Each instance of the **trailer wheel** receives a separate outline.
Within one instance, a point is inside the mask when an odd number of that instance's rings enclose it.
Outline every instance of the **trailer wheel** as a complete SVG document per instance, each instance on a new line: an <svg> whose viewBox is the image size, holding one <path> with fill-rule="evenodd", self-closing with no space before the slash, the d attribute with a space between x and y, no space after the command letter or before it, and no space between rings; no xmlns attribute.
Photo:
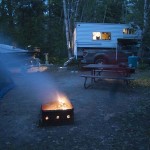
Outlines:
<svg viewBox="0 0 150 150"><path fill-rule="evenodd" d="M99 58L96 58L94 62L96 63L94 64L107 64L107 62L106 58L102 57L97 57Z"/></svg>

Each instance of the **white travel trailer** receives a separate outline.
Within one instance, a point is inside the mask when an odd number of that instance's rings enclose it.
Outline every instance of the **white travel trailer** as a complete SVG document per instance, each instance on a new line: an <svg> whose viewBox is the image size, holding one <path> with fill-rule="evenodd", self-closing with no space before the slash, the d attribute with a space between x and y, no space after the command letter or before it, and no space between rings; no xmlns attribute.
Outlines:
<svg viewBox="0 0 150 150"><path fill-rule="evenodd" d="M123 62L127 61L127 56L132 55L132 54L137 55L138 50L140 46L141 38L141 31L138 26L134 26L130 24L123 24L103 23L83 23L79 22L81 23L76 23L76 25L74 31L72 48L74 55L76 59L81 60L82 63L110 63Z"/></svg>

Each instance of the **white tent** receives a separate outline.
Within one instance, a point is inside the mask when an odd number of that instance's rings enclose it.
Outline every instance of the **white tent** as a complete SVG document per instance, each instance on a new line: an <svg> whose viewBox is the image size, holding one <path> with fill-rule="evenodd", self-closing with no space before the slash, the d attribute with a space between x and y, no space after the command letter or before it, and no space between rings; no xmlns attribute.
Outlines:
<svg viewBox="0 0 150 150"><path fill-rule="evenodd" d="M15 86L15 85L11 77L11 75L9 71L7 70L8 68L7 69L7 64L15 64L13 63L20 64L16 61L18 61L22 62L20 61L24 58L22 56L19 60L19 57L20 55L17 57L16 53L19 54L29 53L28 52L28 50L20 49L21 48L16 48L12 46L3 44L0 44L0 98L4 96L7 92ZM12 55L13 54L15 55Z"/></svg>
<svg viewBox="0 0 150 150"><path fill-rule="evenodd" d="M22 52L28 52L28 50L20 49L21 48L16 48L13 46L2 44L0 44L0 53L9 53Z"/></svg>
<svg viewBox="0 0 150 150"><path fill-rule="evenodd" d="M7 70L2 62L0 60L0 98L1 98L11 89L15 86L15 85L12 79L10 74Z"/></svg>

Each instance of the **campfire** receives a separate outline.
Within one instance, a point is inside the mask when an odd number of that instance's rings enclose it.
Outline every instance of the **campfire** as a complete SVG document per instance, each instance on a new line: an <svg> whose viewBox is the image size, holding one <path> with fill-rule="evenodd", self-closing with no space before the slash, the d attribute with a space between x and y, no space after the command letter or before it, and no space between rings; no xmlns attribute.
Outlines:
<svg viewBox="0 0 150 150"><path fill-rule="evenodd" d="M69 100L64 95L60 94L58 94L55 99L48 103L42 105L41 108L41 116L42 116L41 120L42 124L47 125L55 125L64 124L73 123L74 119L74 114L73 110L74 112L73 106Z"/></svg>

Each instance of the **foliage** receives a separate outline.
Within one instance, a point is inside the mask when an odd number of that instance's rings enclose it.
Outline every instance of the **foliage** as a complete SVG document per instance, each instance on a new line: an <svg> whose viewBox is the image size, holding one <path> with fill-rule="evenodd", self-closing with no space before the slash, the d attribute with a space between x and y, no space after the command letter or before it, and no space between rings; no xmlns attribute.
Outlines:
<svg viewBox="0 0 150 150"><path fill-rule="evenodd" d="M149 64L142 62L141 62L138 67L138 69L143 70L145 70L149 68Z"/></svg>
<svg viewBox="0 0 150 150"><path fill-rule="evenodd" d="M55 64L59 64L63 65L66 60L67 62L67 58L63 57L65 58L59 57L49 57L49 63L52 64L50 63Z"/></svg>

